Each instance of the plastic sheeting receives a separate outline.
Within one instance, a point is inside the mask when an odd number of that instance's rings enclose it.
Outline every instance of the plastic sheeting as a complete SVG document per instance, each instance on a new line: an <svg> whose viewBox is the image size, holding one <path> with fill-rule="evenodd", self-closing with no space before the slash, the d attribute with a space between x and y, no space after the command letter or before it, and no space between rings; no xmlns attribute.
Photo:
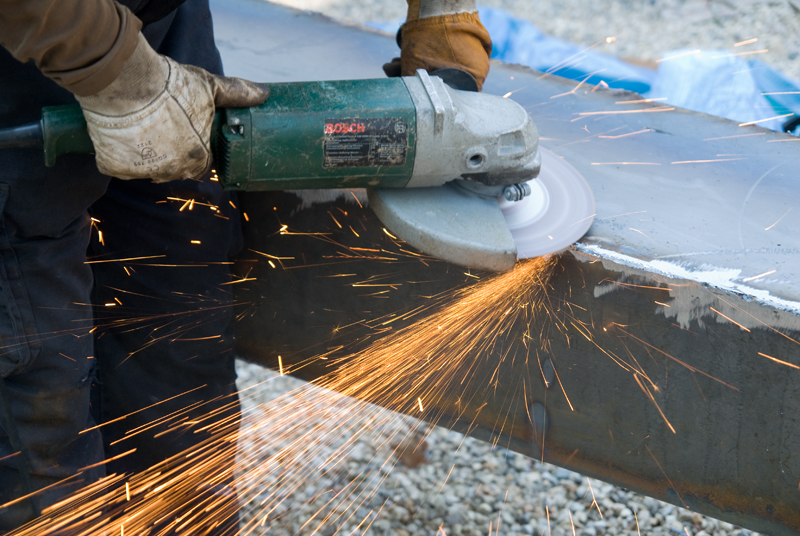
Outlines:
<svg viewBox="0 0 800 536"><path fill-rule="evenodd" d="M791 118L794 112L800 113L800 84L791 80L759 60L745 60L725 50L711 51L676 50L665 55L659 65L656 77L648 97L665 99L665 103L733 120L742 123L754 123L760 126L780 131L784 122Z"/></svg>
<svg viewBox="0 0 800 536"><path fill-rule="evenodd" d="M624 62L614 57L592 50L593 47L583 47L546 35L530 22L515 17L503 10L492 8L480 8L480 18L489 31L493 41L493 57L509 63L526 65L539 71L596 85L605 82L609 87L634 91L638 93L647 93L655 79L655 71Z"/></svg>

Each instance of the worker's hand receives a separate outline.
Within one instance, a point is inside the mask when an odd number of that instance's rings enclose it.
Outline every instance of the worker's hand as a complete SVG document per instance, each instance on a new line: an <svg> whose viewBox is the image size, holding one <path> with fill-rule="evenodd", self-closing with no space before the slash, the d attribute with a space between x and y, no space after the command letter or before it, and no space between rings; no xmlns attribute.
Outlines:
<svg viewBox="0 0 800 536"><path fill-rule="evenodd" d="M387 76L412 76L419 68L431 72L441 69L458 69L469 73L475 80L480 90L488 73L492 48L490 36L479 19L475 0L408 0L408 12L407 21L401 29L398 38L402 56L383 66Z"/></svg>
<svg viewBox="0 0 800 536"><path fill-rule="evenodd" d="M180 64L155 52L140 33L137 47L120 74L109 86L93 96L76 96L87 120L88 130L94 144L98 169L104 174L122 179L151 178L156 182L198 178L211 168L210 134L216 107L248 107L263 103L268 98L268 90L248 81L212 75L201 68Z"/></svg>

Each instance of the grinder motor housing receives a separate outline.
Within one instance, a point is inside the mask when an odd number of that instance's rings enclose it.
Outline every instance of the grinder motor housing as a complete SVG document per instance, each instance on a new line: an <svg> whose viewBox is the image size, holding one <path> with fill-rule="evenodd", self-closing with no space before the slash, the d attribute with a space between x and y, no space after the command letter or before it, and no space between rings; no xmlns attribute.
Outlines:
<svg viewBox="0 0 800 536"><path fill-rule="evenodd" d="M440 186L458 177L492 186L504 186L524 182L538 175L541 159L538 150L538 132L528 113L514 101L495 96L451 89L438 78L420 70L414 77L325 82L284 83L271 85L270 99L259 107L222 110L214 144L217 170L223 186L240 191L362 187L407 188Z"/></svg>

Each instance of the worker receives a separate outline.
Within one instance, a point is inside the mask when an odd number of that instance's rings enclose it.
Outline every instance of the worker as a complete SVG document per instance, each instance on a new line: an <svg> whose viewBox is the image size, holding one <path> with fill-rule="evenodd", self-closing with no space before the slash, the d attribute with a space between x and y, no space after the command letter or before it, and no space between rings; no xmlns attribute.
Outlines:
<svg viewBox="0 0 800 536"><path fill-rule="evenodd" d="M53 169L44 167L41 149L0 150L0 492L0 535L39 517L44 509L106 474L140 472L196 444L206 437L192 420L218 409L217 419L238 418L234 362L233 306L228 260L240 246L240 223L235 199L212 180L209 139L215 108L255 106L268 99L268 87L222 76L221 60L214 43L208 0L9 0L0 4L0 129L38 120L42 107L79 102L86 119L96 155L62 155ZM416 69L458 68L469 73L480 87L488 72L491 42L477 15L475 0L409 0L408 19L402 30L400 58L384 66L388 75L412 75ZM158 419L187 407L182 426L157 425ZM229 479L217 483L218 492L236 502ZM213 533L236 533L236 515ZM155 422L147 431L123 439L127 431Z"/></svg>

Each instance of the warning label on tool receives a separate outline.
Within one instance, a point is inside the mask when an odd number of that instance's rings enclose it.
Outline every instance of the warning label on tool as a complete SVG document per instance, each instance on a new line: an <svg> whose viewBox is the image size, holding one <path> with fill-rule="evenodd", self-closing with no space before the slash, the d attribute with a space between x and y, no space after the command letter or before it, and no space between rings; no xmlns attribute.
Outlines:
<svg viewBox="0 0 800 536"><path fill-rule="evenodd" d="M326 119L324 127L324 156L323 167L360 167L401 166L406 163L408 144L408 126L402 118L383 118L361 119L344 118L342 119Z"/></svg>

